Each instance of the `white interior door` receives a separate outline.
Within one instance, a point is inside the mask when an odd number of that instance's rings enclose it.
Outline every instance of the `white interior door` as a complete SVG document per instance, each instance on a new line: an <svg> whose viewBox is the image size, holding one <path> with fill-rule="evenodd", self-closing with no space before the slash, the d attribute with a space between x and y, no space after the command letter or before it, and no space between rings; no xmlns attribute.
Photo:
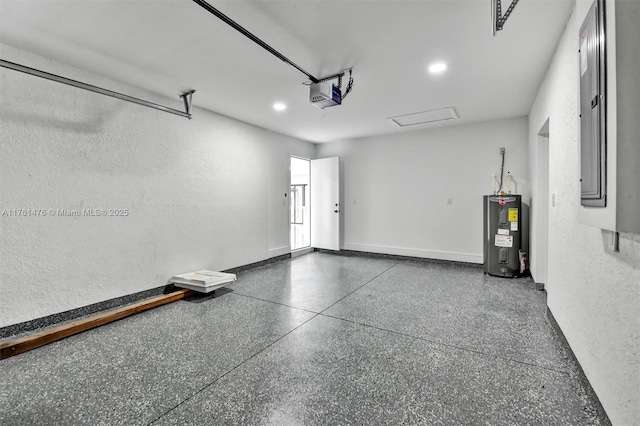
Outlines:
<svg viewBox="0 0 640 426"><path fill-rule="evenodd" d="M340 223L339 164L339 157L332 157L315 160L311 160L311 184L310 192L311 198L310 202L311 206L311 247L318 248L333 250L339 250Z"/></svg>

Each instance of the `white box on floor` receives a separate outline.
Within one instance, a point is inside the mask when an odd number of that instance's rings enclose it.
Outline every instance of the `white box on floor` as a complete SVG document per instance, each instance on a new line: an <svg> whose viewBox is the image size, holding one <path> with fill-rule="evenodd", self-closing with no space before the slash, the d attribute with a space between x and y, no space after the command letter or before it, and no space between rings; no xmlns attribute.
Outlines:
<svg viewBox="0 0 640 426"><path fill-rule="evenodd" d="M235 274L204 270L199 271L175 275L169 280L169 284L173 284L178 287L185 288L203 293L207 293L230 284L237 279Z"/></svg>

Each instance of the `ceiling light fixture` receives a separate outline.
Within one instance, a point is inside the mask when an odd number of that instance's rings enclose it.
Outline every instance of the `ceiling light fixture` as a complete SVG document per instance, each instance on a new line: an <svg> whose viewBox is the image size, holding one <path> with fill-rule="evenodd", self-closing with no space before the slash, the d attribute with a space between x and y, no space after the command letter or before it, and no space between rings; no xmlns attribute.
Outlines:
<svg viewBox="0 0 640 426"><path fill-rule="evenodd" d="M431 74L439 74L444 72L447 68L447 64L443 62L438 62L430 65L428 69Z"/></svg>
<svg viewBox="0 0 640 426"><path fill-rule="evenodd" d="M286 110L287 107L286 104L285 104L281 102L277 102L273 104L273 109L277 111L282 111Z"/></svg>

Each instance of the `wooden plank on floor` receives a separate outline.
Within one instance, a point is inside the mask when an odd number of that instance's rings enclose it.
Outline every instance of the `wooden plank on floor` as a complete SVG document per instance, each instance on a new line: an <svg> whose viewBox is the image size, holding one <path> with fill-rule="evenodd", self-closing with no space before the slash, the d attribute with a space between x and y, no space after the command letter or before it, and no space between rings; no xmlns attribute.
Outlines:
<svg viewBox="0 0 640 426"><path fill-rule="evenodd" d="M14 356L78 333L110 323L129 316L179 300L198 293L191 290L185 289L181 290L142 301L137 303L66 324L27 336L0 344L0 360Z"/></svg>

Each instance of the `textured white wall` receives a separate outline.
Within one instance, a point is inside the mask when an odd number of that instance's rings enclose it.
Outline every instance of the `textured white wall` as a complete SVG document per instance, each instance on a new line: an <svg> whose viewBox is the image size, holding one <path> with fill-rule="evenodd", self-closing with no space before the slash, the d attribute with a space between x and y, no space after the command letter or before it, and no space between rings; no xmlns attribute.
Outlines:
<svg viewBox="0 0 640 426"><path fill-rule="evenodd" d="M220 270L251 263L289 252L288 199L283 195L289 192L289 154L312 157L314 146L196 108L193 121L2 68L0 72L0 121L0 209L129 209L127 217L54 217L49 213L46 217L2 215L0 223L0 327L164 285L172 274L198 269ZM181 109L181 100L161 97L0 44L1 58Z"/></svg>
<svg viewBox="0 0 640 426"><path fill-rule="evenodd" d="M343 173L342 203L344 239L342 246L347 249L469 262L482 263L482 196L492 191L491 175L500 172L500 147L506 147L505 184L507 171L511 171L518 184L512 189L528 198L527 118L514 118L459 126L445 127L356 140L317 145L316 154L318 158L340 156Z"/></svg>
<svg viewBox="0 0 640 426"><path fill-rule="evenodd" d="M578 32L588 6L579 0L577 11L571 17L530 114L529 121L530 160L532 175L536 177L537 132L549 118L549 190L556 195L556 207L550 205L549 226L549 260L546 286L548 293L548 304L609 416L614 424L626 425L640 424L640 265L640 235L621 234L619 253L605 253L600 229L578 223L580 207L578 123ZM540 231L535 220L531 232L534 239ZM538 195L534 184L532 198L534 206ZM537 272L534 267L532 272L535 279Z"/></svg>

